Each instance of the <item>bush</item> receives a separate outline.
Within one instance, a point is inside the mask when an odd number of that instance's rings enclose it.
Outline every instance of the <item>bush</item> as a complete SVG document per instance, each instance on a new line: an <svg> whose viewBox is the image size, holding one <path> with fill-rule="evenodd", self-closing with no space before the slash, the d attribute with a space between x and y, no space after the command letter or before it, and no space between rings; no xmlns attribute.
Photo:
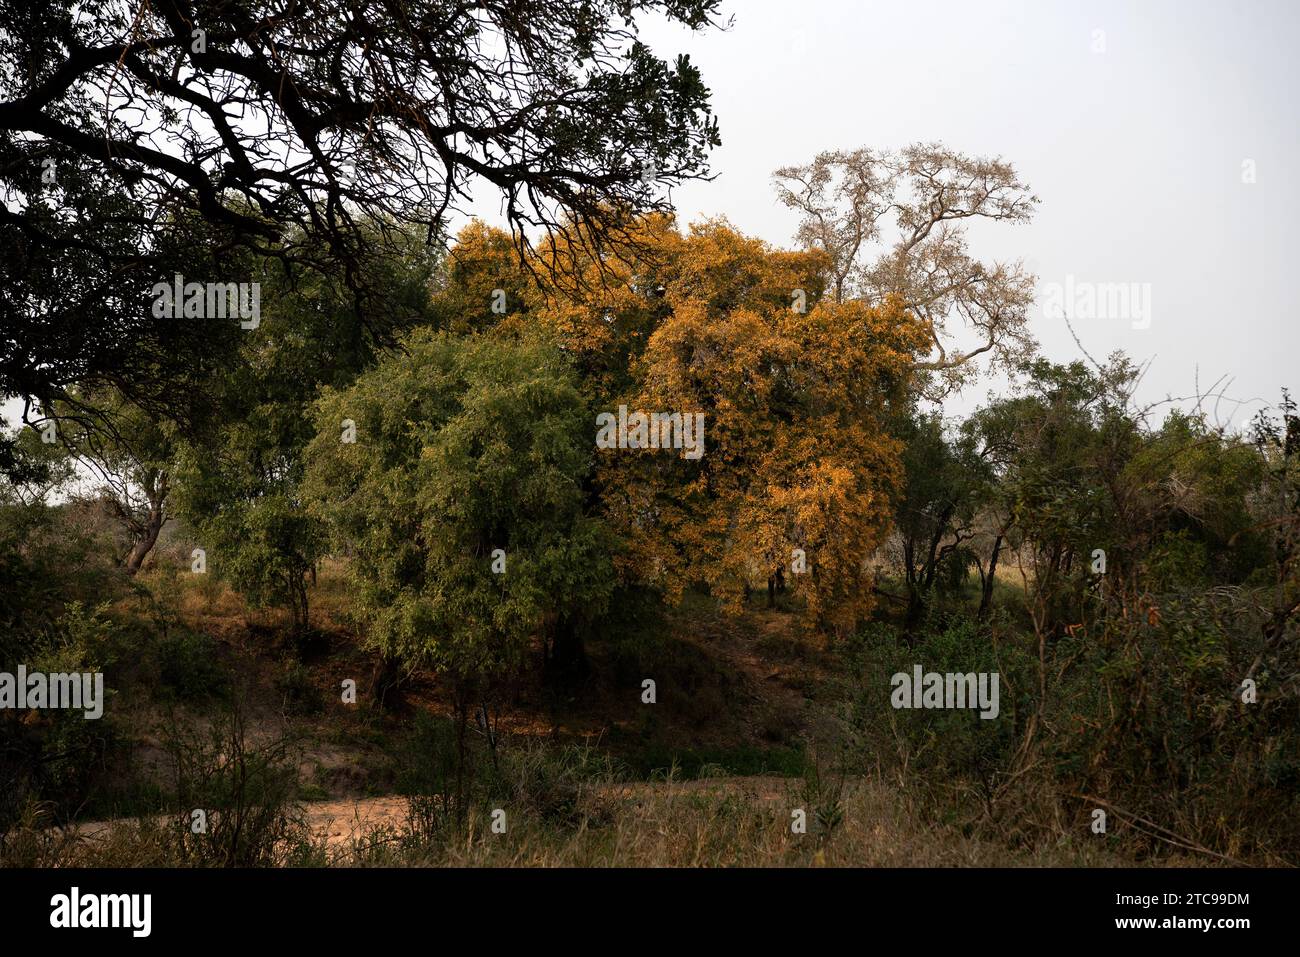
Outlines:
<svg viewBox="0 0 1300 957"><path fill-rule="evenodd" d="M510 808L546 824L575 827L583 820L582 797L584 791L597 786L607 786L623 779L625 775L620 767L606 754L589 745L570 745L555 749L529 740L522 747L502 748L499 762L486 782L484 791L490 805Z"/></svg>
<svg viewBox="0 0 1300 957"><path fill-rule="evenodd" d="M47 709L23 714L13 711L0 712L0 834L17 819L32 802L42 802L47 813L60 820L93 797L96 783L119 742L107 700L102 701L104 715L89 721L81 709ZM88 612L80 602L71 602L55 620L31 639L23 662L32 673L100 673L110 663L111 627L103 618L103 607ZM104 698L109 699L112 691L105 685Z"/></svg>
<svg viewBox="0 0 1300 957"><path fill-rule="evenodd" d="M309 716L321 713L324 709L324 697L314 681L310 669L301 663L294 662L287 665L284 670L276 679L275 684L277 691L281 694L283 707L287 714L298 716Z"/></svg>
<svg viewBox="0 0 1300 957"><path fill-rule="evenodd" d="M290 863L290 855L310 842L310 832L297 800L298 778L296 765L283 738L256 746L248 740L243 709L237 700L231 710L215 721L207 734L171 727L165 739L175 778L175 797L164 840L170 856L186 865L239 867L272 866Z"/></svg>
<svg viewBox="0 0 1300 957"><path fill-rule="evenodd" d="M415 724L399 749L398 793L404 796L407 802L407 824L409 837L416 842L429 843L443 836L453 827L458 810L458 774L465 770L460 767L455 721L421 712L417 717Z"/></svg>
<svg viewBox="0 0 1300 957"><path fill-rule="evenodd" d="M880 770L891 771L932 792L974 786L986 802L1006 774L1023 726L1028 694L1032 683L1032 660L1021 646L995 641L992 626L959 617L933 622L933 630L920 630L909 645L894 627L876 622L858 632L847 651L851 672L858 680L849 708L849 723L855 738L853 752L882 762ZM916 664L926 672L999 674L999 720L984 720L976 708L895 710L891 701L891 677L900 672L910 676Z"/></svg>
<svg viewBox="0 0 1300 957"><path fill-rule="evenodd" d="M160 685L174 693L180 700L191 701L225 697L230 691L230 675L220 660L220 644L208 635L181 628L172 630L157 641L154 652L159 672Z"/></svg>

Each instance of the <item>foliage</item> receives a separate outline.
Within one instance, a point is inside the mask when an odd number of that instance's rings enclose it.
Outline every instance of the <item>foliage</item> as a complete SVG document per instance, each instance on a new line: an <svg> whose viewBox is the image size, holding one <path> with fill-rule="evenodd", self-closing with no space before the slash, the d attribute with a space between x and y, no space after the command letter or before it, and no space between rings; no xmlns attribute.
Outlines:
<svg viewBox="0 0 1300 957"><path fill-rule="evenodd" d="M317 407L318 434L309 447L306 489L314 514L326 521L353 558L358 610L373 643L387 655L447 672L465 689L518 667L531 636L547 622L599 613L611 586L606 532L600 523L584 514L582 483L591 466L590 428L575 377L558 351L542 343L510 345L416 331L391 355L346 390L327 390ZM356 421L356 443L341 442L337 424L344 419Z"/></svg>
<svg viewBox="0 0 1300 957"><path fill-rule="evenodd" d="M637 35L639 19L659 15L695 30L712 24L718 0L534 2L521 17L514 0L487 0L469 9L432 0L361 6L341 0L283 7L247 0L200 7L168 2L141 7L125 0L96 0L89 11L68 0L39 7L0 5L0 176L5 252L0 261L5 326L22 332L0 342L0 397L33 395L48 404L68 385L116 382L148 408L177 410L186 400L175 384L224 355L231 324L173 322L139 308L151 283L173 274L178 248L274 247L277 258L334 274L362 301L383 296L358 265L369 253L389 248L387 224L412 225L427 239L439 237L453 206L481 183L498 191L521 245L528 225L560 228L561 210L573 214L567 227L597 246L618 238L607 212L666 208L667 200L652 188L703 177L718 134L701 74L685 55L664 62ZM54 163L54 183L44 182L46 159ZM302 161L267 161L287 150Z"/></svg>
<svg viewBox="0 0 1300 957"><path fill-rule="evenodd" d="M202 433L184 444L176 459L177 506L207 553L209 572L231 581L252 603L288 606L295 635L300 643L310 623L306 579L324 552L327 532L306 511L301 502L302 452L315 432L311 406L320 387L343 385L374 360L379 342L422 318L427 286L435 262L409 237L405 247L390 258L365 264L370 281L384 285L387 310L380 318L359 311L342 283L303 269L280 270L262 262L263 314L258 328L250 331L235 363L208 384L222 413Z"/></svg>
<svg viewBox="0 0 1300 957"><path fill-rule="evenodd" d="M669 220L652 218L641 222L641 258L612 264L626 282L593 297L556 296L535 309L537 318L575 358L596 412L637 411L703 415L705 453L690 459L681 450L602 451L595 485L602 513L629 543L619 568L625 581L651 584L676 600L687 587L704 585L737 608L747 590L775 576L803 574L791 564L796 547L807 556L801 589L813 613L830 628L850 627L871 605L861 564L882 539L889 520L888 500L900 480L897 444L883 434L882 422L905 390L916 352L924 346L925 330L893 300L872 308L860 302L838 303L823 297L825 256L775 250L721 222L703 223L681 236ZM594 268L580 249L555 248L552 263L581 275Z"/></svg>

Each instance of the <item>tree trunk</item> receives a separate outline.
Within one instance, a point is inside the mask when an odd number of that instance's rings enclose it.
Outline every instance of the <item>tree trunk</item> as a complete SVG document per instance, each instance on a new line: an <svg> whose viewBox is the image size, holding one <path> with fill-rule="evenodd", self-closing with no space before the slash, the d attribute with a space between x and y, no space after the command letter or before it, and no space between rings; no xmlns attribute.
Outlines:
<svg viewBox="0 0 1300 957"><path fill-rule="evenodd" d="M466 812L466 763L467 759L466 736L468 721L468 695L463 692L458 693L455 705L457 724L457 820L459 824L464 825Z"/></svg>
<svg viewBox="0 0 1300 957"><path fill-rule="evenodd" d="M387 698L393 694L400 681L401 673L399 662L394 658L381 654L376 660L370 676L369 691L371 698L381 708L387 708Z"/></svg>
<svg viewBox="0 0 1300 957"><path fill-rule="evenodd" d="M913 629L921 620L924 604L921 592L915 585L909 585L908 604L905 620L905 625L908 630Z"/></svg>
<svg viewBox="0 0 1300 957"><path fill-rule="evenodd" d="M292 622L292 627L295 635L302 636L307 632L309 625L309 610L306 584L304 575L291 572L289 585Z"/></svg>
<svg viewBox="0 0 1300 957"><path fill-rule="evenodd" d="M149 491L150 507L149 515L126 560L125 567L128 574L135 575L156 543L162 527L166 520L164 505L168 489L166 477L160 479L155 488Z"/></svg>
<svg viewBox="0 0 1300 957"><path fill-rule="evenodd" d="M779 566L768 577L768 608L774 608L776 595L782 593L786 590L786 586L783 568Z"/></svg>
<svg viewBox="0 0 1300 957"><path fill-rule="evenodd" d="M500 772L497 747L498 741L490 710L485 699L480 706L480 721L483 727L483 731L489 746L494 772Z"/></svg>
<svg viewBox="0 0 1300 957"><path fill-rule="evenodd" d="M160 508L154 507L151 511L142 536L136 541L127 557L125 564L126 571L131 575L135 575L139 570L143 562L156 543L163 523L163 515Z"/></svg>
<svg viewBox="0 0 1300 957"><path fill-rule="evenodd" d="M1003 539L1003 535L999 532L994 542L987 573L983 579L981 599L978 611L978 617L985 618L991 607L995 575Z"/></svg>
<svg viewBox="0 0 1300 957"><path fill-rule="evenodd" d="M904 558L905 580L907 591L907 608L905 618L905 626L910 630L919 621L920 617L922 602L920 591L920 574L916 564L916 545L914 540L909 536L904 539Z"/></svg>
<svg viewBox="0 0 1300 957"><path fill-rule="evenodd" d="M932 588L937 570L937 555L939 547L955 509L953 506L947 506L941 514L929 544L928 553L925 565L924 584L924 590L928 592Z"/></svg>
<svg viewBox="0 0 1300 957"><path fill-rule="evenodd" d="M312 652L309 625L309 609L305 571L289 573L288 589L291 618L291 638L300 660L305 662Z"/></svg>

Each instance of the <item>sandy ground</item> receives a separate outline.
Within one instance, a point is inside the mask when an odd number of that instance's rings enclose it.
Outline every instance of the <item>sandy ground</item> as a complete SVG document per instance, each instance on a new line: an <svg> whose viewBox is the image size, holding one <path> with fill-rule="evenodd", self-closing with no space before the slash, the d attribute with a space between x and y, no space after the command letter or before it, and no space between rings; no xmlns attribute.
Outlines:
<svg viewBox="0 0 1300 957"><path fill-rule="evenodd" d="M380 797L309 802L303 805L309 825L318 836L323 836L331 846L345 845L376 827L402 828L406 822L406 801L402 796L390 795ZM742 795L757 803L779 803L785 801L796 780L777 777L723 777L675 782L641 782L601 787L611 794L632 802L681 794L729 794ZM76 826L75 833L81 838L91 840L102 838L117 821L82 822Z"/></svg>

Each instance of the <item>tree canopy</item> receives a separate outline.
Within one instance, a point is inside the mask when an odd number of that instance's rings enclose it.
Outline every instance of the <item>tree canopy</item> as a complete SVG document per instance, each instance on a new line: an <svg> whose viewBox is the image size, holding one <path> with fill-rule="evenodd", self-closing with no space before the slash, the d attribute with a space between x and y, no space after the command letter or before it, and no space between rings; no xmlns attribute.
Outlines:
<svg viewBox="0 0 1300 957"><path fill-rule="evenodd" d="M0 3L0 223L3 227L0 393L50 403L70 384L109 384L172 409L183 388L164 394L161 386L211 361L228 330L209 324L156 319L147 309L149 287L179 271L215 282L247 279L225 254L240 245L277 258L332 268L359 300L383 295L362 264L395 229L419 225L427 242L439 240L447 217L479 182L498 191L520 249L535 231L562 230L597 248L615 236L623 212L667 207L664 187L707 174L707 154L719 139L702 78L686 57L664 62L638 38L637 18L654 13L696 29L712 24L718 0L663 0L518 3L496 0L470 5L433 0L376 3L239 0L218 3L59 0L52 4ZM187 254L209 247L212 262Z"/></svg>

